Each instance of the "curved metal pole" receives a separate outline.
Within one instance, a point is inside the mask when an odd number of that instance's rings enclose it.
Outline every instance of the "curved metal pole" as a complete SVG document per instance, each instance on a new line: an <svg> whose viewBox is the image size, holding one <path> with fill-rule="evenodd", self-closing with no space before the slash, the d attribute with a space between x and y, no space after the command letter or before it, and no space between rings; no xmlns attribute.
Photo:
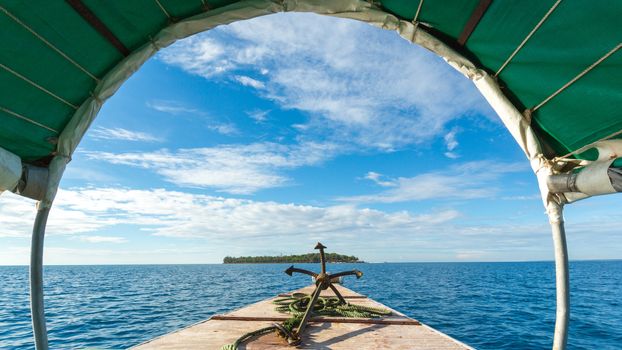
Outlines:
<svg viewBox="0 0 622 350"><path fill-rule="evenodd" d="M42 208L38 208L33 230L31 246L30 273L30 298L32 322L35 345L37 350L48 350L48 345L47 330L44 310L43 289L43 253L45 230L50 209L50 206Z"/></svg>
<svg viewBox="0 0 622 350"><path fill-rule="evenodd" d="M563 218L563 206L557 203L550 202L548 205L548 213L552 231L552 236L554 244L555 256L556 278L556 320L553 346L553 350L565 350L567 343L570 309L569 278L568 257L565 230Z"/></svg>

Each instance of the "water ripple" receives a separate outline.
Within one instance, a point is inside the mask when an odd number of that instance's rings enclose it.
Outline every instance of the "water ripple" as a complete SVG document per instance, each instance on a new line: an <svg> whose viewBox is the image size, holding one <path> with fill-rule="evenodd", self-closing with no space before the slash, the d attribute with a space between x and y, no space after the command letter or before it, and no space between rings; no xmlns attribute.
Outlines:
<svg viewBox="0 0 622 350"><path fill-rule="evenodd" d="M90 348L107 349L125 348L229 310L270 297L275 293L306 286L310 281L305 277L290 278L281 272L289 265L150 265L146 266L49 266L44 269L46 312L51 348L74 349ZM347 286L403 312L479 349L551 349L555 307L554 264L548 262L527 263L437 263L341 265L330 266L334 271L356 267L365 271L365 277L357 281L348 281ZM622 340L622 261L571 262L572 311L569 344L569 349L621 349ZM33 349L28 296L28 267L0 267L0 349Z"/></svg>

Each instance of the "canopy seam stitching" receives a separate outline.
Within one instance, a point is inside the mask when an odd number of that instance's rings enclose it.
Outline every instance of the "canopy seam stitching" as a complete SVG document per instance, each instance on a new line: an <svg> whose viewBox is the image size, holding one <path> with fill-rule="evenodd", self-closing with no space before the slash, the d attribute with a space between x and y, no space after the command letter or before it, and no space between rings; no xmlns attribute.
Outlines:
<svg viewBox="0 0 622 350"><path fill-rule="evenodd" d="M57 134L60 132L58 131L34 120L24 116L18 113L8 109L2 106L0 106L0 110L17 118L27 122L53 132Z"/></svg>
<svg viewBox="0 0 622 350"><path fill-rule="evenodd" d="M82 71L94 80L99 83L101 81L96 76L91 73L66 54L59 49L35 31L22 21L7 10L2 6L0 6L0 10L17 23L32 34L49 47L55 51L64 58L77 68Z"/></svg>
<svg viewBox="0 0 622 350"><path fill-rule="evenodd" d="M38 89L49 95L53 97L59 101L71 107L77 111L78 107L52 92L38 84L12 69L1 63L0 62L0 67L19 78Z"/></svg>
<svg viewBox="0 0 622 350"><path fill-rule="evenodd" d="M535 33L544 23L561 2L561 0L557 0L553 5L543 17L525 38L521 43L506 60L501 67L497 71L494 76L497 77L501 72L512 60L525 45Z"/></svg>
<svg viewBox="0 0 622 350"><path fill-rule="evenodd" d="M599 59L581 72L571 80L565 84L560 88L544 100L537 105L531 109L532 112L537 110L541 107L573 84L592 70L605 60L612 55L621 47L622 47L622 43L620 43L606 54Z"/></svg>

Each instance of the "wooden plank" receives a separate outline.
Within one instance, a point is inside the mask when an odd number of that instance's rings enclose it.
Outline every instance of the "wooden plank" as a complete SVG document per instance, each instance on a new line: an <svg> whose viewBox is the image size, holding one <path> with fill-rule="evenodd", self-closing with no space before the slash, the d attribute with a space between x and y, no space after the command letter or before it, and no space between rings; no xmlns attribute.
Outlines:
<svg viewBox="0 0 622 350"><path fill-rule="evenodd" d="M361 318L326 317L325 317L312 317L308 322L315 323L323 323L327 322L336 323L347 323L370 324L384 324L388 325L392 324L399 325L422 325L419 321L411 319L397 320L385 319L379 318L375 319ZM286 320L290 317L285 316L279 317L269 317L239 316L219 315L215 315L210 318L210 320L223 320L246 321L264 321L281 322Z"/></svg>
<svg viewBox="0 0 622 350"><path fill-rule="evenodd" d="M342 296L346 299L366 299L367 297L363 295L350 295L346 296ZM294 295L290 293L283 293L285 294L280 294L276 296L280 298L285 297L291 297Z"/></svg>
<svg viewBox="0 0 622 350"><path fill-rule="evenodd" d="M358 350L466 350L471 349L425 326L397 325L373 325L321 323L310 324L302 345L293 349L281 338L272 333L258 338L240 347L241 350L262 350L269 349L280 350L305 349ZM269 326L272 322L222 321L209 321L188 328L153 340L137 347L133 350L170 350L174 349L205 350L217 350L224 345L232 343L243 334L247 332Z"/></svg>
<svg viewBox="0 0 622 350"><path fill-rule="evenodd" d="M340 317L314 317L305 332L302 344L295 349L368 350L384 349L389 350L456 350L473 349L450 337L381 304L368 298L356 298L351 303L388 309L392 311L392 315L378 319L351 319ZM274 297L222 315L216 315L208 320L131 348L137 350L200 349L220 349L223 345L232 343L243 334L265 327L288 318L286 314L276 312L272 301L279 297ZM292 350L285 340L271 333L254 339L240 346L239 350ZM339 292L349 296L361 296L342 286L338 286ZM288 293L300 292L309 293L314 287L312 286ZM322 296L335 295L331 290L322 292Z"/></svg>

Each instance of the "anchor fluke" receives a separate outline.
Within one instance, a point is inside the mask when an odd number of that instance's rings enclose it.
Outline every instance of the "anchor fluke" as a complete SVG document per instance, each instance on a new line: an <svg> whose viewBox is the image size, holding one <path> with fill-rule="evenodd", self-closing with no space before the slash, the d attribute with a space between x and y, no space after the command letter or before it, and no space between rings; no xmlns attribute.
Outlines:
<svg viewBox="0 0 622 350"><path fill-rule="evenodd" d="M349 271L346 271L333 274L330 275L332 279L333 278L337 278L345 276L352 275L356 276L357 279L360 279L363 275L363 273L361 271L357 270L353 270Z"/></svg>
<svg viewBox="0 0 622 350"><path fill-rule="evenodd" d="M317 277L317 274L311 271L305 270L306 269L295 268L293 265L284 271L284 272L290 276L292 276L294 272L305 274L314 277L314 278Z"/></svg>

